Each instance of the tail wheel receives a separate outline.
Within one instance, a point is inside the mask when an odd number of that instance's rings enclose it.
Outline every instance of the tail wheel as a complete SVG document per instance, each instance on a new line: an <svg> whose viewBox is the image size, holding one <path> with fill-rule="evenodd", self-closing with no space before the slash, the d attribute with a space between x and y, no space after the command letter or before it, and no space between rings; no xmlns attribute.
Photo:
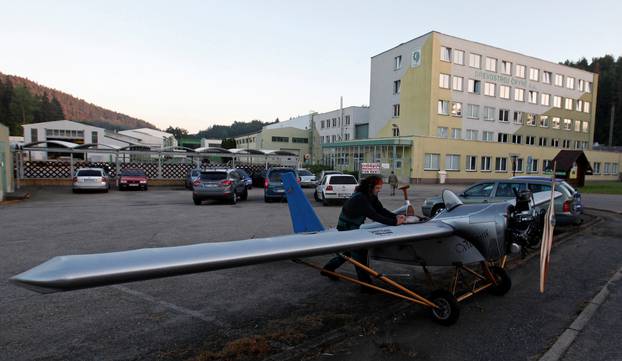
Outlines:
<svg viewBox="0 0 622 361"><path fill-rule="evenodd" d="M431 314L434 320L440 324L447 326L454 324L458 320L460 312L458 302L451 292L441 289L432 292L430 299L438 308L431 308Z"/></svg>
<svg viewBox="0 0 622 361"><path fill-rule="evenodd" d="M496 266L491 266L490 269L491 273L495 276L497 284L490 288L490 292L494 295L501 296L505 294L510 290L512 285L511 280L507 273L503 268Z"/></svg>

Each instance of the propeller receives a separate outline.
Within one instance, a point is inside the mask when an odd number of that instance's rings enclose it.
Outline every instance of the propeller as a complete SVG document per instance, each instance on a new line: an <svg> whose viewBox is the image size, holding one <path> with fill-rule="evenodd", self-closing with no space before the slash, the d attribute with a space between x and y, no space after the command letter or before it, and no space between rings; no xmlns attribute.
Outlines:
<svg viewBox="0 0 622 361"><path fill-rule="evenodd" d="M554 197L555 191L555 181L554 181L556 170L556 162L553 165L553 174L551 180L552 187L551 188L551 196L548 208L545 217L542 238L540 256L540 280L539 289L541 293L544 293L545 285L549 269L550 257L550 252L552 247L553 237L553 233L555 225Z"/></svg>
<svg viewBox="0 0 622 361"><path fill-rule="evenodd" d="M414 208L408 198L408 189L411 187L407 184L403 185L398 188L399 189L403 191L404 198L407 208L406 207L406 212L407 222L413 222L417 220Z"/></svg>

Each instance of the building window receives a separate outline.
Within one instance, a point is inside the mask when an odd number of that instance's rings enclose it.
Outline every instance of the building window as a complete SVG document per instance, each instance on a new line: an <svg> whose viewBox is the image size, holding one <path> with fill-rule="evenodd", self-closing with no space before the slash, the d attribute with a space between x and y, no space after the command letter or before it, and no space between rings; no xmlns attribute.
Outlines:
<svg viewBox="0 0 622 361"><path fill-rule="evenodd" d="M400 56L396 56L394 59L394 70L397 70L401 68L402 58L401 54Z"/></svg>
<svg viewBox="0 0 622 361"><path fill-rule="evenodd" d="M451 138L454 139L460 139L462 138L461 133L461 129L459 128L452 128L451 131Z"/></svg>
<svg viewBox="0 0 622 361"><path fill-rule="evenodd" d="M512 63L508 61L504 60L501 63L501 73L508 75L511 75L511 71Z"/></svg>
<svg viewBox="0 0 622 361"><path fill-rule="evenodd" d="M575 111L580 111L578 112L582 111L583 107L583 101L581 100L576 100L575 105Z"/></svg>
<svg viewBox="0 0 622 361"><path fill-rule="evenodd" d="M484 109L484 120L493 121L494 121L495 113L495 108L485 106Z"/></svg>
<svg viewBox="0 0 622 361"><path fill-rule="evenodd" d="M527 113L526 125L531 126L535 126L537 125L536 118L537 115L532 113Z"/></svg>
<svg viewBox="0 0 622 361"><path fill-rule="evenodd" d="M292 143L301 143L308 144L308 138L304 138L292 137Z"/></svg>
<svg viewBox="0 0 622 361"><path fill-rule="evenodd" d="M483 141L492 142L494 141L494 132L490 131L483 131L482 139Z"/></svg>
<svg viewBox="0 0 622 361"><path fill-rule="evenodd" d="M454 116L461 117L462 115L462 103L458 102L451 102L451 115Z"/></svg>
<svg viewBox="0 0 622 361"><path fill-rule="evenodd" d="M522 144L522 137L521 135L513 134L512 137L512 143L515 144Z"/></svg>
<svg viewBox="0 0 622 361"><path fill-rule="evenodd" d="M573 77L566 77L566 88L575 90L574 89L575 85L575 78Z"/></svg>
<svg viewBox="0 0 622 361"><path fill-rule="evenodd" d="M590 109L591 103L587 101L586 100L583 104L583 111L586 113L590 113Z"/></svg>
<svg viewBox="0 0 622 361"><path fill-rule="evenodd" d="M534 68L530 68L529 71L529 79L533 81L538 81L539 79L539 69Z"/></svg>
<svg viewBox="0 0 622 361"><path fill-rule="evenodd" d="M337 126L336 119L337 118L332 118L332 126L335 127Z"/></svg>
<svg viewBox="0 0 622 361"><path fill-rule="evenodd" d="M400 131L398 126L394 124L392 128L392 132L394 137L399 137L400 135Z"/></svg>
<svg viewBox="0 0 622 361"><path fill-rule="evenodd" d="M566 139L564 139L562 143L563 148L567 149L570 148L570 140Z"/></svg>
<svg viewBox="0 0 622 361"><path fill-rule="evenodd" d="M440 154L436 154L426 153L425 155L424 166L424 170L439 170L440 168L439 162L440 156Z"/></svg>
<svg viewBox="0 0 622 361"><path fill-rule="evenodd" d="M583 121L582 124L582 132L587 133L589 132L589 123L587 121Z"/></svg>
<svg viewBox="0 0 622 361"><path fill-rule="evenodd" d="M578 82L578 90L580 91L584 91L585 83L586 82L582 79L579 79Z"/></svg>
<svg viewBox="0 0 622 361"><path fill-rule="evenodd" d="M442 138L448 138L448 128L446 127L437 127L437 137Z"/></svg>
<svg viewBox="0 0 622 361"><path fill-rule="evenodd" d="M460 159L460 155L456 154L447 154L445 160L445 170L454 171L459 171L460 169L459 165Z"/></svg>
<svg viewBox="0 0 622 361"><path fill-rule="evenodd" d="M449 62L451 61L451 57L452 49L448 47L442 46L441 47L440 60L444 61Z"/></svg>
<svg viewBox="0 0 622 361"><path fill-rule="evenodd" d="M497 64L497 59L493 58L486 57L485 68L488 71L492 72L496 72Z"/></svg>
<svg viewBox="0 0 622 361"><path fill-rule="evenodd" d="M515 76L521 78L525 78L525 66L523 65L518 65L518 63L515 67Z"/></svg>
<svg viewBox="0 0 622 361"><path fill-rule="evenodd" d="M289 137L272 136L272 142L277 142L288 143L289 141ZM333 140L334 142L334 139Z"/></svg>
<svg viewBox="0 0 622 361"><path fill-rule="evenodd" d="M517 101L523 102L524 100L524 89L519 88L515 88L514 93L514 100Z"/></svg>
<svg viewBox="0 0 622 361"><path fill-rule="evenodd" d="M477 157L473 155L467 155L466 158L465 170L468 171L476 171L476 163Z"/></svg>
<svg viewBox="0 0 622 361"><path fill-rule="evenodd" d="M509 122L509 110L505 109L499 109L499 115L498 120L501 122Z"/></svg>
<svg viewBox="0 0 622 361"><path fill-rule="evenodd" d="M535 143L535 137L533 136L526 136L526 139L525 144L528 145L534 145Z"/></svg>
<svg viewBox="0 0 622 361"><path fill-rule="evenodd" d="M551 141L551 146L556 148L559 147L559 138L552 138Z"/></svg>
<svg viewBox="0 0 622 361"><path fill-rule="evenodd" d="M469 56L469 66L471 67L480 69L481 67L481 56L477 54L470 53Z"/></svg>
<svg viewBox="0 0 622 361"><path fill-rule="evenodd" d="M599 175L600 173L600 169L601 163L599 162L594 162L593 165L593 174L595 175Z"/></svg>
<svg viewBox="0 0 622 361"><path fill-rule="evenodd" d="M467 104L467 117L473 119L479 119L480 114L479 113L479 105L469 104Z"/></svg>
<svg viewBox="0 0 622 361"><path fill-rule="evenodd" d="M96 144L98 144L98 133L93 131L92 133L91 131L91 143Z"/></svg>
<svg viewBox="0 0 622 361"><path fill-rule="evenodd" d="M348 140L350 140L350 134L348 133L345 134L345 138L346 142ZM398 132L399 133L399 129ZM399 136L399 134L397 135Z"/></svg>
<svg viewBox="0 0 622 361"><path fill-rule="evenodd" d="M350 115L346 115L345 118L345 123L346 125L350 125Z"/></svg>
<svg viewBox="0 0 622 361"><path fill-rule="evenodd" d="M545 93L541 93L541 105L549 106L550 104L550 95Z"/></svg>
<svg viewBox="0 0 622 361"><path fill-rule="evenodd" d="M38 129L35 128L31 128L30 133L31 138L31 142L38 142Z"/></svg>
<svg viewBox="0 0 622 361"><path fill-rule="evenodd" d="M480 94L481 92L481 81L472 79L468 79L467 90L468 92L476 94Z"/></svg>
<svg viewBox="0 0 622 361"><path fill-rule="evenodd" d="M485 95L494 97L496 93L496 84L487 82L485 82L485 88L484 93Z"/></svg>
<svg viewBox="0 0 622 361"><path fill-rule="evenodd" d="M548 84L552 83L551 82L552 73L548 71L543 71L542 74L542 82Z"/></svg>
<svg viewBox="0 0 622 361"><path fill-rule="evenodd" d="M507 158L503 157L496 157L495 160L495 171L498 172L506 172L507 170Z"/></svg>
<svg viewBox="0 0 622 361"><path fill-rule="evenodd" d="M592 91L592 82L587 82L585 83L585 87L584 91L587 93L591 93Z"/></svg>
<svg viewBox="0 0 622 361"><path fill-rule="evenodd" d="M459 91L463 91L463 77L455 76L453 76L452 79L452 85L453 90Z"/></svg>
<svg viewBox="0 0 622 361"><path fill-rule="evenodd" d="M513 122L516 124L523 124L523 112L518 111L514 111L513 118Z"/></svg>
<svg viewBox="0 0 622 361"><path fill-rule="evenodd" d="M468 140L478 140L478 130L468 129L466 130L465 139Z"/></svg>
<svg viewBox="0 0 622 361"><path fill-rule="evenodd" d="M574 131L576 132L580 132L581 130L581 121L579 120L575 120L574 123Z"/></svg>
<svg viewBox="0 0 622 361"><path fill-rule="evenodd" d="M453 59L455 64L464 65L464 51L460 50L454 50L454 59Z"/></svg>
<svg viewBox="0 0 622 361"><path fill-rule="evenodd" d="M552 120L552 128L555 129L560 129L560 118L558 117L553 117Z"/></svg>
<svg viewBox="0 0 622 361"><path fill-rule="evenodd" d="M481 171L491 171L491 157L489 156L483 156L482 155L480 165L481 163Z"/></svg>
<svg viewBox="0 0 622 361"><path fill-rule="evenodd" d="M449 102L445 100L439 100L438 103L438 114L444 115L448 115L449 113Z"/></svg>
<svg viewBox="0 0 622 361"><path fill-rule="evenodd" d="M512 165L514 172L522 173L523 171L523 158L513 157L512 158L513 163Z"/></svg>
<svg viewBox="0 0 622 361"><path fill-rule="evenodd" d="M544 115L540 115L539 120L539 126L543 128L548 128L549 126L549 116Z"/></svg>
<svg viewBox="0 0 622 361"><path fill-rule="evenodd" d="M554 81L554 85L560 87L564 86L563 85L563 76L560 74L555 74Z"/></svg>
<svg viewBox="0 0 622 361"><path fill-rule="evenodd" d="M321 125L321 129L324 129L325 127L325 122L323 119L320 123Z"/></svg>
<svg viewBox="0 0 622 361"><path fill-rule="evenodd" d="M393 117L399 117L400 115L400 104L394 104L393 107Z"/></svg>
<svg viewBox="0 0 622 361"><path fill-rule="evenodd" d="M507 143L508 141L508 134L506 133L498 133L498 135L497 139L499 143Z"/></svg>
<svg viewBox="0 0 622 361"><path fill-rule="evenodd" d="M570 119L564 119L564 130L570 131L572 126L572 120Z"/></svg>
<svg viewBox="0 0 622 361"><path fill-rule="evenodd" d="M561 104L562 98L559 96L553 96L553 106L556 108L561 108Z"/></svg>
<svg viewBox="0 0 622 361"><path fill-rule="evenodd" d="M501 85L499 87L499 97L505 99L509 99L510 97L510 88L509 86Z"/></svg>
<svg viewBox="0 0 622 361"><path fill-rule="evenodd" d="M337 139L336 135L332 135L331 138L332 143L334 143L338 140Z"/></svg>
<svg viewBox="0 0 622 361"><path fill-rule="evenodd" d="M536 159L528 159L527 170L527 172L532 173L537 173L538 171L538 160Z"/></svg>
<svg viewBox="0 0 622 361"><path fill-rule="evenodd" d="M539 92L530 90L528 94L529 94L528 101L533 104L537 104L538 100L538 93Z"/></svg>
<svg viewBox="0 0 622 361"><path fill-rule="evenodd" d="M399 94L400 92L401 84L401 80L395 80L393 86L393 94Z"/></svg>
<svg viewBox="0 0 622 361"><path fill-rule="evenodd" d="M546 147L548 144L548 138L544 137L540 137L539 140L539 146Z"/></svg>
<svg viewBox="0 0 622 361"><path fill-rule="evenodd" d="M573 99L569 98L565 98L565 104L564 108L567 110L572 110L573 103Z"/></svg>
<svg viewBox="0 0 622 361"><path fill-rule="evenodd" d="M448 74L440 73L439 76L439 87L442 88L449 89L450 80L450 76Z"/></svg>

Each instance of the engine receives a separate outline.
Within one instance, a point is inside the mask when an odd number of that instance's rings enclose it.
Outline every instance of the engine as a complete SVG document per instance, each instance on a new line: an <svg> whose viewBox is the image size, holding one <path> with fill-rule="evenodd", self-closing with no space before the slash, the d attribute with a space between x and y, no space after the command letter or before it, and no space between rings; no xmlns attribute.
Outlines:
<svg viewBox="0 0 622 361"><path fill-rule="evenodd" d="M516 196L515 205L508 206L508 223L506 240L507 252L517 251L519 247L523 258L532 250L537 249L542 236L543 226L545 211L532 208L529 204L534 200L530 190L523 190L514 192Z"/></svg>

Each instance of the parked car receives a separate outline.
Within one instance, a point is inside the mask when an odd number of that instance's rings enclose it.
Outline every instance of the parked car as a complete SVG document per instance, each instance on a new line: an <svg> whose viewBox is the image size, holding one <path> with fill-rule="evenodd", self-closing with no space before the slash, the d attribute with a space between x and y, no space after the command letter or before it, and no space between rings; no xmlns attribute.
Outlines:
<svg viewBox="0 0 622 361"><path fill-rule="evenodd" d="M332 201L344 201L350 198L358 183L354 176L346 174L329 174L324 177L320 184L317 185L314 194L314 199L319 202L320 200L324 205L328 205Z"/></svg>
<svg viewBox="0 0 622 361"><path fill-rule="evenodd" d="M185 181L185 187L188 189L192 190L194 181L199 177L201 170L202 169L197 168L188 170Z"/></svg>
<svg viewBox="0 0 622 361"><path fill-rule="evenodd" d="M300 177L301 181L300 182L301 187L315 187L317 183L316 182L316 177L313 173L306 169L298 169L298 173Z"/></svg>
<svg viewBox="0 0 622 361"><path fill-rule="evenodd" d="M132 188L137 189L148 190L148 178L145 173L144 170L136 168L128 168L121 171L118 177L118 183L117 185L119 190L131 189Z"/></svg>
<svg viewBox="0 0 622 361"><path fill-rule="evenodd" d="M252 177L250 176L246 170L240 168L236 169L236 170L245 183L247 188L248 189L252 189L253 183Z"/></svg>
<svg viewBox="0 0 622 361"><path fill-rule="evenodd" d="M73 179L72 191L75 193L82 190L98 190L107 192L110 188L109 177L108 173L102 168L79 168L76 173Z"/></svg>
<svg viewBox="0 0 622 361"><path fill-rule="evenodd" d="M293 173L298 182L300 183L300 179L298 174L296 170L291 168L275 167L276 168L271 168L267 171L264 182L264 201L267 202L286 199L285 190L281 178L282 174L289 172Z"/></svg>
<svg viewBox="0 0 622 361"><path fill-rule="evenodd" d="M236 204L238 200L246 200L248 196L248 191L245 183L235 169L213 169L215 170L201 171L199 176L193 183L193 200L195 205L200 205L204 200L213 199L227 200L232 204Z"/></svg>
<svg viewBox="0 0 622 361"><path fill-rule="evenodd" d="M265 177L267 170L263 169L258 171L253 171L251 175L253 184L253 186L259 187L263 187L265 182Z"/></svg>
<svg viewBox="0 0 622 361"><path fill-rule="evenodd" d="M323 178L328 175L333 174L344 174L340 171L334 170L325 170L321 172L319 178L317 178L317 183L316 185L322 182Z"/></svg>
<svg viewBox="0 0 622 361"><path fill-rule="evenodd" d="M574 207L579 214L583 214L583 208L581 196L581 193L571 185L563 179L556 178L554 181L567 189L573 196L575 200ZM540 176L516 176L511 178L512 179L535 180L547 181L551 182L551 178Z"/></svg>
<svg viewBox="0 0 622 361"><path fill-rule="evenodd" d="M523 179L514 179L510 180L494 180L479 182L469 187L457 196L465 203L488 203L499 202L509 200L515 198L514 189L518 191L529 189L534 193L545 191L551 191L551 181ZM556 190L563 194L562 196L555 199L555 211L557 224L576 224L581 223L580 214L574 205L575 199L571 192L562 184L556 184ZM445 207L440 196L425 199L422 209L423 214L428 217L432 217L442 211Z"/></svg>

